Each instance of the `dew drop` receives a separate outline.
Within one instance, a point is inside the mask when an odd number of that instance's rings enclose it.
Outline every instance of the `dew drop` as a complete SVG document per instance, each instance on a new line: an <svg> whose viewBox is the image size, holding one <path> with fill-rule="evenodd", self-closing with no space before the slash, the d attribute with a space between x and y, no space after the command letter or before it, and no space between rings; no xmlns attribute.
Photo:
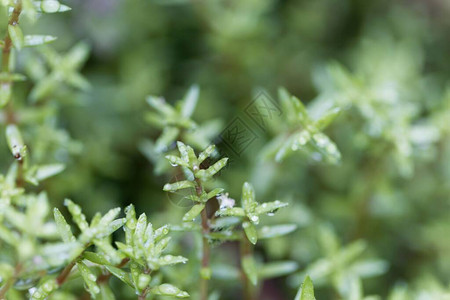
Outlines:
<svg viewBox="0 0 450 300"><path fill-rule="evenodd" d="M259 217L257 216L251 216L250 219L253 223L257 224L259 221Z"/></svg>

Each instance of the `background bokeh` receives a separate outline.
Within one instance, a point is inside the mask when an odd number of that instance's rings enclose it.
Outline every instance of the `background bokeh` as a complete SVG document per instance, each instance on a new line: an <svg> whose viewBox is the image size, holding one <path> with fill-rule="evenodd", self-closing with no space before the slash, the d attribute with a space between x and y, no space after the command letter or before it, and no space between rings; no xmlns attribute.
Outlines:
<svg viewBox="0 0 450 300"><path fill-rule="evenodd" d="M366 295L380 295L382 299L405 292L405 299L443 299L438 292L449 291L450 265L450 81L450 2L446 0L341 0L225 0L208 1L166 0L67 0L72 12L48 16L27 27L28 32L51 34L59 38L52 46L62 53L81 41L90 47L90 56L81 70L92 86L85 92L60 92L57 123L73 138L72 155L57 157L69 164L65 172L43 184L55 206L61 207L63 198L70 198L79 203L88 214L134 203L138 211L148 213L153 224L178 223L186 208L176 206L161 189L171 176L154 174L154 166L146 157L142 145L143 140L156 138L161 132L144 121L144 112L151 110L144 98L149 95L163 96L170 104L181 98L192 84L200 86L200 99L193 118L200 123L217 118L224 129L236 116L241 118L258 137L239 155L232 155L232 162L221 178L232 196L238 200L243 181L250 180L255 186L259 201L284 200L290 203L291 208L268 220L296 223L300 229L287 237L263 243L256 249L262 259L291 259L300 265L294 275L264 282L261 299L292 299L305 271L309 272L316 285L316 299L340 299L332 288L345 268L359 268ZM342 161L335 165L312 159L311 153L299 153L280 163L262 159L260 154L265 144L281 133L275 124L263 129L245 114L245 110L262 88L277 104L277 89L281 86L300 99L314 112L333 105L343 108L342 114L325 131L342 152ZM343 248L358 240L363 241L365 249L355 263L338 263L324 274L314 262L329 257L326 249ZM228 283L217 280L216 285L224 289L223 299L235 299L237 282ZM217 262L235 256L233 245L225 245L217 249ZM191 284L188 270L179 280L187 291ZM18 63L26 66L26 54ZM8 152L2 141L2 156Z"/></svg>

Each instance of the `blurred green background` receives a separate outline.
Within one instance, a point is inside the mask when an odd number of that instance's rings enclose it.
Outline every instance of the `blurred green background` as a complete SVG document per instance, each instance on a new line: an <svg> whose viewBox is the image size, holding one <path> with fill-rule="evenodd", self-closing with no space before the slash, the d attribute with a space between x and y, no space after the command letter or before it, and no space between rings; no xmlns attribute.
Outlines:
<svg viewBox="0 0 450 300"><path fill-rule="evenodd" d="M299 274L265 282L261 299L292 299L304 270L308 270L317 286L316 299L339 299L332 287L348 264L339 265L324 275L314 268L314 262L327 256L337 242L345 246L359 239L365 240L366 250L360 256L370 262L355 267L370 278L363 280L365 295L378 294L383 299L407 289L406 299L446 299L434 293L449 291L450 265L450 81L450 0L373 1L361 0L277 0L88 0L66 0L72 11L63 14L47 16L27 28L28 32L49 34L59 37L53 46L63 53L81 40L90 47L91 53L81 72L90 82L91 88L85 92L62 92L55 101L62 103L57 123L84 146L72 156L57 157L70 164L65 172L44 184L55 206L62 206L62 199L66 197L80 203L88 214L134 203L138 211L148 213L153 223L160 225L168 221L176 224L186 209L172 204L161 188L171 177L154 175L154 166L138 148L143 140L156 138L161 132L144 122L144 112L151 110L144 98L149 95L163 96L170 104L181 98L192 84L198 84L201 92L194 119L200 123L219 118L224 129L234 118L240 117L258 137L239 155L234 155L222 178L232 197L238 198L243 181L249 180L256 186L258 201L285 200L292 205L272 222L295 222L301 227L288 237L265 243L257 247L262 259L290 259L299 262ZM277 103L277 90L281 85L308 104L312 112L339 105L345 112L325 130L341 151L343 160L337 165L312 160L310 153L295 155L282 163L264 161L259 154L265 144L280 133L274 124L262 129L244 113L261 88ZM216 252L225 256L230 249L225 246ZM231 290L223 298L236 297ZM370 264L372 258L381 259Z"/></svg>

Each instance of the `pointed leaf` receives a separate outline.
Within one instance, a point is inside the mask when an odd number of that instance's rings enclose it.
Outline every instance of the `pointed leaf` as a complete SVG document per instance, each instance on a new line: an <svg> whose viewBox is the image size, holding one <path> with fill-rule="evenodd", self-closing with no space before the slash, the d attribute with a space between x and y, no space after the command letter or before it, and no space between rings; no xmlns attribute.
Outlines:
<svg viewBox="0 0 450 300"><path fill-rule="evenodd" d="M184 98L181 113L182 116L188 118L192 115L194 111L197 104L198 99L200 90L198 86L196 85L192 85L194 86L191 86Z"/></svg>
<svg viewBox="0 0 450 300"><path fill-rule="evenodd" d="M248 222L244 222L243 225L244 231L248 239L252 244L256 244L257 240L257 232L255 227L252 223Z"/></svg>
<svg viewBox="0 0 450 300"><path fill-rule="evenodd" d="M63 12L71 10L71 8L65 5L62 5L59 1L55 0L44 0L41 2L35 1L36 8L40 11L46 13L52 13Z"/></svg>
<svg viewBox="0 0 450 300"><path fill-rule="evenodd" d="M63 216L60 211L56 208L54 208L54 216L58 231L61 237L64 242L75 242L75 238L72 232L69 224L68 224Z"/></svg>
<svg viewBox="0 0 450 300"><path fill-rule="evenodd" d="M216 150L215 151L216 147L215 145L209 145L203 152L202 151L198 157L198 163L200 164L206 159L212 155Z"/></svg>
<svg viewBox="0 0 450 300"><path fill-rule="evenodd" d="M262 214L271 214L275 213L278 209L288 206L288 203L286 203L276 200L277 201L263 203L257 206L255 210L255 213L259 215Z"/></svg>
<svg viewBox="0 0 450 300"><path fill-rule="evenodd" d="M65 199L64 203L68 208L69 211L72 216L74 222L75 222L82 232L87 229L89 228L85 215L82 212L81 207L76 204L70 200L69 199Z"/></svg>
<svg viewBox="0 0 450 300"><path fill-rule="evenodd" d="M316 127L321 131L327 127L332 122L338 117L341 112L341 109L339 108L335 108L328 111L322 116L320 118L315 124Z"/></svg>
<svg viewBox="0 0 450 300"><path fill-rule="evenodd" d="M258 239L267 239L282 236L290 233L296 230L298 225L294 224L286 224L284 225L264 226L259 230L258 231Z"/></svg>
<svg viewBox="0 0 450 300"><path fill-rule="evenodd" d="M245 212L242 208L238 207L234 207L230 208L228 207L226 208L220 209L214 213L218 216L226 216L243 217L245 216Z"/></svg>
<svg viewBox="0 0 450 300"><path fill-rule="evenodd" d="M16 159L20 159L26 155L26 147L24 144L22 136L17 126L15 125L8 125L6 128L6 136L9 148L10 148L11 152Z"/></svg>
<svg viewBox="0 0 450 300"><path fill-rule="evenodd" d="M223 158L217 162L206 170L199 170L196 174L197 177L201 178L208 179L212 177L217 173L223 168L227 165L228 158Z"/></svg>
<svg viewBox="0 0 450 300"><path fill-rule="evenodd" d="M162 284L160 285L155 287L150 290L151 293L155 295L170 296L180 298L186 298L190 296L187 292L183 291L176 287L170 284Z"/></svg>
<svg viewBox="0 0 450 300"><path fill-rule="evenodd" d="M250 183L246 182L245 182L242 189L242 202L243 208L247 211L252 211L255 202L255 192L252 185Z"/></svg>
<svg viewBox="0 0 450 300"><path fill-rule="evenodd" d="M63 164L51 164L47 165L42 165L38 167L36 171L35 178L39 181L40 181L44 180L61 172L65 169L65 165Z"/></svg>
<svg viewBox="0 0 450 300"><path fill-rule="evenodd" d="M52 292L58 288L58 283L57 285L56 279L49 279L45 281L34 291L34 292L31 297L31 300L42 300L47 299L47 298Z"/></svg>
<svg viewBox="0 0 450 300"><path fill-rule="evenodd" d="M192 188L196 187L195 186L194 182L185 180L186 181L180 181L170 184L169 183L164 185L163 190L166 191L174 192L181 189Z"/></svg>
<svg viewBox="0 0 450 300"><path fill-rule="evenodd" d="M185 222L190 222L194 220L201 212L205 207L205 204L199 204L195 205L184 215L182 220Z"/></svg>
<svg viewBox="0 0 450 300"><path fill-rule="evenodd" d="M297 294L295 298L295 300L315 300L313 284L309 276L306 276L306 277Z"/></svg>
<svg viewBox="0 0 450 300"><path fill-rule="evenodd" d="M55 41L57 38L53 36L47 35L26 35L24 38L24 45L25 47L30 46L36 46L46 44Z"/></svg>
<svg viewBox="0 0 450 300"><path fill-rule="evenodd" d="M8 32L12 42L15 48L17 48L19 51L24 45L24 37L21 29L17 24L15 25L8 25Z"/></svg>
<svg viewBox="0 0 450 300"><path fill-rule="evenodd" d="M160 258L158 262L160 266L171 265L181 263L185 263L189 260L186 258L181 256L165 255Z"/></svg>
<svg viewBox="0 0 450 300"><path fill-rule="evenodd" d="M135 288L134 287L134 285L130 277L130 274L118 268L111 266L107 266L107 265L104 267L116 277L131 287Z"/></svg>
<svg viewBox="0 0 450 300"><path fill-rule="evenodd" d="M99 293L100 289L96 282L97 278L89 268L82 262L77 262L76 264L78 269L80 272L89 292L94 299L95 295Z"/></svg>
<svg viewBox="0 0 450 300"><path fill-rule="evenodd" d="M299 266L297 262L293 261L282 261L278 262L274 262L268 263L258 269L258 278L265 279L278 277L288 275L294 272L298 269Z"/></svg>

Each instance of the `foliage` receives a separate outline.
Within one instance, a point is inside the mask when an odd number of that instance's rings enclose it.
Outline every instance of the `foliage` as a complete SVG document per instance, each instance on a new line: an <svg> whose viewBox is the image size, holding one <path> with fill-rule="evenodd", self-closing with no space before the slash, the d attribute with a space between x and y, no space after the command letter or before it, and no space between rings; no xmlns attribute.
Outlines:
<svg viewBox="0 0 450 300"><path fill-rule="evenodd" d="M450 100L448 43L450 7L443 1L414 2L386 1L284 1L272 0L184 1L112 1L0 0L1 67L0 78L0 127L4 134L0 147L0 299L164 299L168 298L219 299L343 299L360 300L447 299L450 294L449 217Z"/></svg>

